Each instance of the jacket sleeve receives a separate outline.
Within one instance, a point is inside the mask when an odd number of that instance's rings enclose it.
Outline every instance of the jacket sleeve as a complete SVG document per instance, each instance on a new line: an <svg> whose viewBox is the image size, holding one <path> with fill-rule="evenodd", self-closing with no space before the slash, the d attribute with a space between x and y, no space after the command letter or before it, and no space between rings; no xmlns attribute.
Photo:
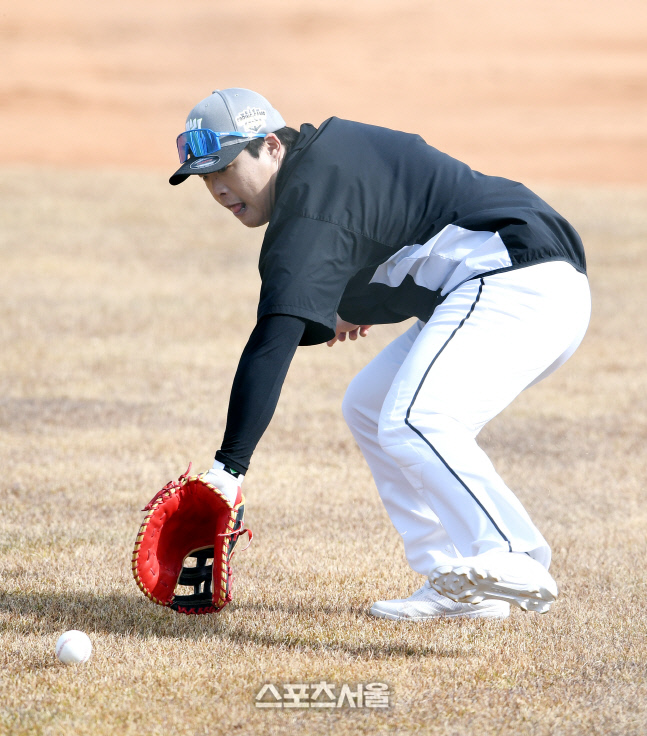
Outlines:
<svg viewBox="0 0 647 736"><path fill-rule="evenodd" d="M260 320L256 325L241 356L232 386L225 432L220 450L216 454L216 459L239 472L246 473L252 455L274 413L289 366L304 332L305 324L303 320L293 316L277 314Z"/></svg>

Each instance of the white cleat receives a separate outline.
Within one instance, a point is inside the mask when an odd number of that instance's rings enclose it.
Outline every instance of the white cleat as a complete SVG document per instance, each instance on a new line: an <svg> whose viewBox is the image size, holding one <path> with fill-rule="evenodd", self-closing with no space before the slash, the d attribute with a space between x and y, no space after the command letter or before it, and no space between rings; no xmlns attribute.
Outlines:
<svg viewBox="0 0 647 736"><path fill-rule="evenodd" d="M527 611L546 613L559 594L555 581L544 567L526 554L494 550L477 556L463 558L453 563L440 566L429 575L429 581L434 590L456 602L477 604L486 599L490 602L495 599L511 603Z"/></svg>
<svg viewBox="0 0 647 736"><path fill-rule="evenodd" d="M402 620L417 621L441 618L488 618L503 619L509 617L510 607L508 603L498 600L488 600L478 604L456 602L436 592L430 585L429 581L425 581L424 585L407 599L399 599L375 602L370 610L370 614L376 617L394 620Z"/></svg>

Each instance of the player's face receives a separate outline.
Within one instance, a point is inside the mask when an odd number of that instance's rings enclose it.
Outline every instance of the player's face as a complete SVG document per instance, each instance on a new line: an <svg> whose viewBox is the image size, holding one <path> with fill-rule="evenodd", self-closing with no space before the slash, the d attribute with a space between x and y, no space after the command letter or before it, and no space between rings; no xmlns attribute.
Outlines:
<svg viewBox="0 0 647 736"><path fill-rule="evenodd" d="M257 159L244 150L223 170L201 176L214 199L220 204L230 210L237 219L248 227L258 227L267 223L272 213L274 201L275 180L284 150L276 137L272 136L275 140L268 141L268 135Z"/></svg>

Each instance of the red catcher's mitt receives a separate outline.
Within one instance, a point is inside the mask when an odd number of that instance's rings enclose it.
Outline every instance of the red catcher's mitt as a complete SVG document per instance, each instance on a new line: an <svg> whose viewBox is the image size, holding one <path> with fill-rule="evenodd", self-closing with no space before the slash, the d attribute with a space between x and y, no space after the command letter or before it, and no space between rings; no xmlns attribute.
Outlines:
<svg viewBox="0 0 647 736"><path fill-rule="evenodd" d="M132 559L133 574L139 587L153 602L187 614L203 614L217 612L232 600L232 584L233 578L230 561L240 536L247 531L250 543L253 533L243 527L244 499L239 486L235 504L231 504L218 488L203 481L201 476L189 476L191 464L177 482L168 483L143 510L148 511L137 536ZM176 595L177 585L193 588L193 594ZM186 563L192 557L196 561L191 565Z"/></svg>

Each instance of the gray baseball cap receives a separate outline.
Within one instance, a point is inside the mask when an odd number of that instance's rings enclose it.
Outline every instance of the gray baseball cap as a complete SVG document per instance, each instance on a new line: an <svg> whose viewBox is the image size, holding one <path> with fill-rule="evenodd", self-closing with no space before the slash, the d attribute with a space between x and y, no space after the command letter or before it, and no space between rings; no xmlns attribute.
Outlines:
<svg viewBox="0 0 647 736"><path fill-rule="evenodd" d="M193 174L208 174L223 169L255 138L259 138L286 126L285 121L262 95L239 87L216 91L198 103L187 116L185 132L178 136L177 143L181 166L169 179L170 184L177 185Z"/></svg>

